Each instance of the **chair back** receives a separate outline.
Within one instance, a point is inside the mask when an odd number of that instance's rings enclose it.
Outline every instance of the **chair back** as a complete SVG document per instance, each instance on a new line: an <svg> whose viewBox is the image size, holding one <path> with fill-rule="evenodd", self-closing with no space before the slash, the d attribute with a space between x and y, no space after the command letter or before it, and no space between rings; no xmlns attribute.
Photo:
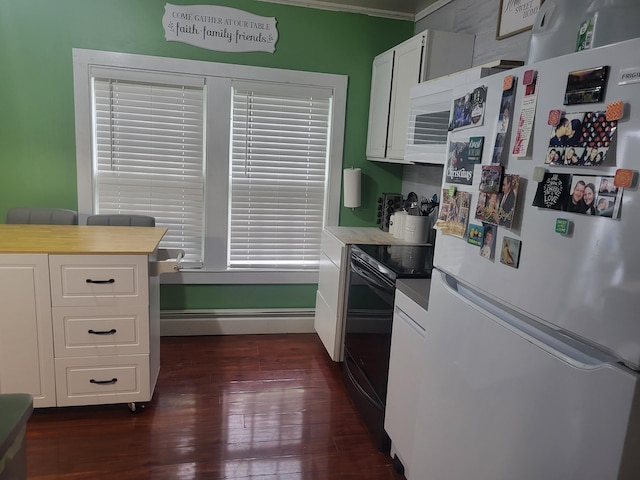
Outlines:
<svg viewBox="0 0 640 480"><path fill-rule="evenodd" d="M155 218L151 216L122 214L98 214L96 215L92 215L87 218L87 225L118 226L142 226L151 227L155 226Z"/></svg>
<svg viewBox="0 0 640 480"><path fill-rule="evenodd" d="M54 225L78 225L78 216L76 211L66 209L52 208L26 207L15 207L9 209L6 216L6 224L31 224Z"/></svg>

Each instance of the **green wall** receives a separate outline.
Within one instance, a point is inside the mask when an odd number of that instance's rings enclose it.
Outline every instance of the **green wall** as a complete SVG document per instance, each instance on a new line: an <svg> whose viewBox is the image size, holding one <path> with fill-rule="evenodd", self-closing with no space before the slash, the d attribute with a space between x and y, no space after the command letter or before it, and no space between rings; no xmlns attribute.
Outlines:
<svg viewBox="0 0 640 480"><path fill-rule="evenodd" d="M2 169L0 176L0 219L4 219L8 208L15 206L52 206L77 209L72 63L72 48L80 48L269 67L343 74L349 76L344 154L344 166L361 167L363 174L363 206L355 211L342 208L339 224L349 226L375 226L377 196L383 191L400 191L402 166L367 161L365 155L371 64L374 56L413 35L413 23L362 15L303 8L250 0L240 0L184 2L173 0L174 4L195 5L206 4L228 6L256 14L276 18L279 37L275 53L256 52L242 53L219 52L165 40L161 21L166 0L0 0L0 154ZM162 285L162 309L200 308L239 308L312 307L315 303L315 285L297 285L198 286ZM253 305L247 305L247 298L251 298Z"/></svg>

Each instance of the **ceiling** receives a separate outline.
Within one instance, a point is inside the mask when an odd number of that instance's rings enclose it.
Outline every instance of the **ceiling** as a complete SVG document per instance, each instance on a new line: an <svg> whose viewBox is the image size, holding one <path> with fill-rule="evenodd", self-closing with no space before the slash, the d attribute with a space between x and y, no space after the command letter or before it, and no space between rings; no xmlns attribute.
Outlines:
<svg viewBox="0 0 640 480"><path fill-rule="evenodd" d="M325 0L260 0L272 3L278 3L305 7L365 14L375 16L406 20L416 21L450 2L451 0L343 0L339 1Z"/></svg>

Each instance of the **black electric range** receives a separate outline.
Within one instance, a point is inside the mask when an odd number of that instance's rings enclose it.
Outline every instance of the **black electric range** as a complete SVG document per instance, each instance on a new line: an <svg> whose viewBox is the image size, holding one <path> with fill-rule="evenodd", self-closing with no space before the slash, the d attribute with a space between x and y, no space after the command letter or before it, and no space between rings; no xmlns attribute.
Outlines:
<svg viewBox="0 0 640 480"><path fill-rule="evenodd" d="M351 247L352 255L356 256L363 262L377 270L380 271L381 267L387 269L394 280L397 278L430 278L433 265L433 245L355 245Z"/></svg>
<svg viewBox="0 0 640 480"><path fill-rule="evenodd" d="M380 451L389 452L390 440L384 429L384 414L385 408L396 282L397 278L430 278L432 269L433 255L433 245L351 245L350 268L345 321L345 357L343 365L343 376L348 393L369 429Z"/></svg>

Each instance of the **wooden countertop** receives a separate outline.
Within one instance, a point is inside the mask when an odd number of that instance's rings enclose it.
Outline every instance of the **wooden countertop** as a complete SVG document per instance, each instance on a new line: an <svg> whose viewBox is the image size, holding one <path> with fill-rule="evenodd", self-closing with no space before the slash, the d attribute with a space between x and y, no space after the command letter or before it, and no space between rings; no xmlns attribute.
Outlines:
<svg viewBox="0 0 640 480"><path fill-rule="evenodd" d="M395 237L391 234L376 227L355 227L333 226L329 226L324 229L345 244L360 244L383 245L415 245L415 243L406 241Z"/></svg>
<svg viewBox="0 0 640 480"><path fill-rule="evenodd" d="M0 253L33 253L56 254L143 254L148 255L154 252L163 236L167 232L167 228L163 227L98 226L34 225L2 224L0 228Z"/></svg>

